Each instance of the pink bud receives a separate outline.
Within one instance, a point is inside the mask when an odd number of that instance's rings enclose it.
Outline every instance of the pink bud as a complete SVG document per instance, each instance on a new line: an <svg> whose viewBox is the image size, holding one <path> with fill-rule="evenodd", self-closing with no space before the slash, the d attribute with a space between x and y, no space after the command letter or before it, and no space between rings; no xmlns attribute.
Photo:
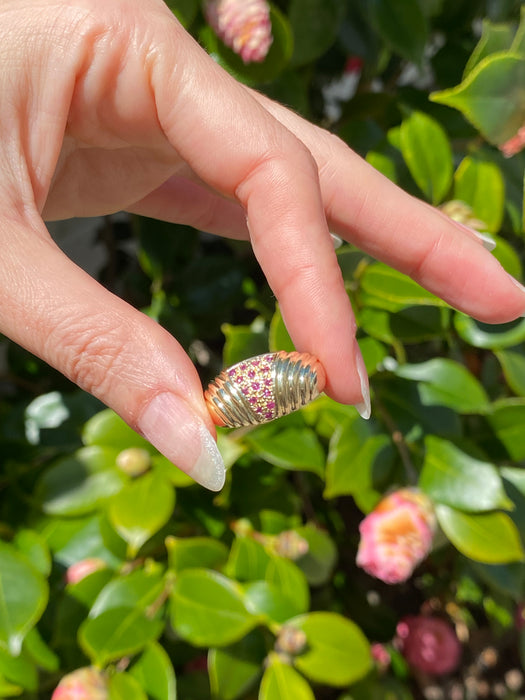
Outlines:
<svg viewBox="0 0 525 700"><path fill-rule="evenodd" d="M453 672L459 665L461 653L461 645L451 625L443 619L437 617L409 616L402 619L397 626L396 644L410 666L428 674L439 675Z"/></svg>
<svg viewBox="0 0 525 700"><path fill-rule="evenodd" d="M109 700L109 690L107 678L100 670L92 667L85 667L77 670L65 676L60 682L53 693L51 700Z"/></svg>
<svg viewBox="0 0 525 700"><path fill-rule="evenodd" d="M244 63L257 62L262 62L267 55L273 40L271 31L270 8L267 0L206 0L204 8L206 19L215 32L224 43L240 56Z"/></svg>
<svg viewBox="0 0 525 700"><path fill-rule="evenodd" d="M499 146L500 151L502 152L505 157L509 158L523 150L525 147L525 124L518 131L515 135Z"/></svg>
<svg viewBox="0 0 525 700"><path fill-rule="evenodd" d="M391 585L408 580L417 566L429 553L436 527L436 522L432 504L424 494L414 489L405 488L386 496L361 523L359 528L361 536L356 563L368 573Z"/></svg>
<svg viewBox="0 0 525 700"><path fill-rule="evenodd" d="M389 667L391 660L390 654L383 644L377 643L371 644L371 654L374 661L376 665L379 670L384 671Z"/></svg>
<svg viewBox="0 0 525 700"><path fill-rule="evenodd" d="M101 558L87 558L69 566L66 572L65 578L67 584L73 584L77 583L95 571L106 568L106 564Z"/></svg>

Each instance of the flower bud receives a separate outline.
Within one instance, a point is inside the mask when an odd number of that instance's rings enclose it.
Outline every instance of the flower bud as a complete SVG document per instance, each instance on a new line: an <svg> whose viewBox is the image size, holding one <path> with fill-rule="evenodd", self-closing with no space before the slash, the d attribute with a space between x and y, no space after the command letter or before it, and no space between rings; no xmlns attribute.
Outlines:
<svg viewBox="0 0 525 700"><path fill-rule="evenodd" d="M306 634L303 630L294 628L294 627L284 625L280 631L276 642L275 647L278 652L282 652L290 656L300 655L304 650L307 644L307 639Z"/></svg>
<svg viewBox="0 0 525 700"><path fill-rule="evenodd" d="M65 676L60 682L51 696L51 700L109 700L109 691L108 680L104 673L97 669L92 667L85 667L77 670Z"/></svg>
<svg viewBox="0 0 525 700"><path fill-rule="evenodd" d="M206 0L204 10L207 21L215 32L224 43L240 56L244 63L261 62L265 59L273 40L271 31L270 10L268 2L264 0Z"/></svg>
<svg viewBox="0 0 525 700"><path fill-rule="evenodd" d="M65 577L67 584L75 584L96 571L107 567L106 563L102 559L93 557L94 558L87 558L75 563L68 567Z"/></svg>
<svg viewBox="0 0 525 700"><path fill-rule="evenodd" d="M117 467L131 477L136 477L145 473L151 467L151 459L150 455L145 449L134 447L132 448L128 448L122 451L117 455L116 462Z"/></svg>
<svg viewBox="0 0 525 700"><path fill-rule="evenodd" d="M391 661L391 657L389 652L383 644L379 643L373 643L371 646L371 654L376 666L379 671L383 672L389 668Z"/></svg>
<svg viewBox="0 0 525 700"><path fill-rule="evenodd" d="M409 616L402 619L397 626L395 643L411 667L426 673L436 675L441 675L453 672L459 665L461 654L461 646L452 626L442 618L427 616Z"/></svg>
<svg viewBox="0 0 525 700"><path fill-rule="evenodd" d="M399 583L407 580L417 566L429 553L436 527L436 519L431 501L422 493L414 489L405 488L397 491L385 497L361 523L359 528L361 536L356 563L371 575L389 584Z"/></svg>
<svg viewBox="0 0 525 700"><path fill-rule="evenodd" d="M500 151L502 152L505 157L509 158L523 150L525 147L525 124L518 131L515 135L499 146Z"/></svg>
<svg viewBox="0 0 525 700"><path fill-rule="evenodd" d="M285 558L296 560L305 555L309 549L308 541L303 537L293 530L290 530L281 532L275 539L274 544L274 548L277 554Z"/></svg>

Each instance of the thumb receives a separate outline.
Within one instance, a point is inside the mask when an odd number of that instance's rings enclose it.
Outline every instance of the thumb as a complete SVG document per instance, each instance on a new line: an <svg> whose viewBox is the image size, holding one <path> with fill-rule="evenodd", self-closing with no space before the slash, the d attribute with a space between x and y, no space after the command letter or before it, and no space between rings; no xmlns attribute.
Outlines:
<svg viewBox="0 0 525 700"><path fill-rule="evenodd" d="M199 377L192 363L176 340L154 321L109 292L67 258L51 240L41 220L28 223L15 217L4 217L0 224L0 235L5 242L6 253L0 258L0 293L3 303L0 307L0 331L44 360L116 411L129 425L140 433L166 457L200 484L212 490L220 490L224 484L225 467L213 437L214 428L205 405Z"/></svg>

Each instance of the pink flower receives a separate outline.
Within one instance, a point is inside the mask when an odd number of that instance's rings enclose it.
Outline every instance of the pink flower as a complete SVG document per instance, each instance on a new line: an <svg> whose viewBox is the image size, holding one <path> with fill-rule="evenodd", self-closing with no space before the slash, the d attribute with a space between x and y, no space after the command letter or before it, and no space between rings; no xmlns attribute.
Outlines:
<svg viewBox="0 0 525 700"><path fill-rule="evenodd" d="M417 566L429 553L436 527L436 520L431 502L424 494L414 489L400 489L385 497L376 507L360 524L361 538L357 555L357 565L363 568L366 572L387 583L393 584L405 581L410 577Z"/></svg>
<svg viewBox="0 0 525 700"><path fill-rule="evenodd" d="M101 569L106 568L106 564L101 558L87 558L69 566L65 576L67 584L73 584L77 583L87 576L96 571Z"/></svg>
<svg viewBox="0 0 525 700"><path fill-rule="evenodd" d="M371 653L372 657L375 662L377 668L381 671L385 671L389 666L391 662L391 657L389 652L383 644L379 643L373 643L371 646Z"/></svg>
<svg viewBox="0 0 525 700"><path fill-rule="evenodd" d="M53 693L51 700L109 700L109 690L107 678L100 670L92 667L85 667L77 670L65 676L60 682Z"/></svg>
<svg viewBox="0 0 525 700"><path fill-rule="evenodd" d="M224 43L240 56L244 63L257 62L262 62L267 55L273 40L271 31L270 10L268 2L264 0L206 0L204 8L206 19L215 32Z"/></svg>
<svg viewBox="0 0 525 700"><path fill-rule="evenodd" d="M525 125L518 130L517 134L499 146L500 151L502 152L505 157L509 158L518 153L525 148Z"/></svg>
<svg viewBox="0 0 525 700"><path fill-rule="evenodd" d="M451 625L443 619L437 617L409 616L402 619L397 626L396 644L411 667L429 674L440 675L453 672L459 665L461 654L461 645Z"/></svg>

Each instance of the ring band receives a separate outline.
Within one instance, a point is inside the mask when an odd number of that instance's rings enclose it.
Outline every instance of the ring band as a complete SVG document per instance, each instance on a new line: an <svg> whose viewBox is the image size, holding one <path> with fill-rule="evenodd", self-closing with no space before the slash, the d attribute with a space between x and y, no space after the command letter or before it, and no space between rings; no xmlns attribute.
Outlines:
<svg viewBox="0 0 525 700"><path fill-rule="evenodd" d="M236 427L258 425L281 417L301 408L316 398L323 391L326 381L326 375L320 362L312 355L305 353L280 351L276 353L269 353L244 360L224 370L209 384L205 394L205 400L213 421L217 426Z"/></svg>

